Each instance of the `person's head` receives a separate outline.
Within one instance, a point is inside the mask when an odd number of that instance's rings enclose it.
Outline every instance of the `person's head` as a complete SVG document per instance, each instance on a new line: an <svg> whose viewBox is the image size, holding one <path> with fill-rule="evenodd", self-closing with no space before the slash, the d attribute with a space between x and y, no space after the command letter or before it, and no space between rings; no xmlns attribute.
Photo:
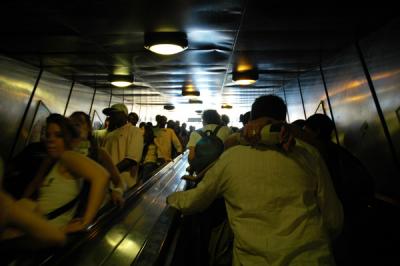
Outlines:
<svg viewBox="0 0 400 266"><path fill-rule="evenodd" d="M79 134L81 140L87 140L92 134L92 129L90 117L86 113L79 111L72 113L69 118L72 123L75 127Z"/></svg>
<svg viewBox="0 0 400 266"><path fill-rule="evenodd" d="M139 128L144 128L146 124L146 122L142 122L139 124Z"/></svg>
<svg viewBox="0 0 400 266"><path fill-rule="evenodd" d="M186 129L187 125L186 123L182 123L181 128L185 130Z"/></svg>
<svg viewBox="0 0 400 266"><path fill-rule="evenodd" d="M110 121L108 129L110 131L112 131L123 126L127 123L128 119L128 110L125 104L121 103L116 103L118 104L113 104L111 107L103 109L103 114L104 114L110 117Z"/></svg>
<svg viewBox="0 0 400 266"><path fill-rule="evenodd" d="M331 139L331 136L334 129L334 124L332 120L326 115L322 114L315 114L311 116L305 121L304 129L309 132L316 136L318 138L322 140L327 141Z"/></svg>
<svg viewBox="0 0 400 266"><path fill-rule="evenodd" d="M227 126L228 126L228 125L230 121L229 117L225 114L221 115L221 117L222 125Z"/></svg>
<svg viewBox="0 0 400 266"><path fill-rule="evenodd" d="M79 132L75 128L71 121L67 118L59 114L52 114L47 117L46 122L46 146L48 155L53 158L57 159L61 156L64 151L73 149L73 144L75 139L79 138Z"/></svg>
<svg viewBox="0 0 400 266"><path fill-rule="evenodd" d="M215 110L205 110L202 115L202 117L203 125L214 124L220 125L221 123L221 118L217 111Z"/></svg>
<svg viewBox="0 0 400 266"><path fill-rule="evenodd" d="M134 113L136 112L131 112L131 114L130 112L128 116L128 120L132 125L136 126L137 123L139 119L138 114Z"/></svg>
<svg viewBox="0 0 400 266"><path fill-rule="evenodd" d="M286 110L287 112L286 106L284 102L280 97L273 95L264 95L257 98L252 105L251 114L251 121L262 117L266 117L272 119L280 121L285 121L286 117Z"/></svg>
<svg viewBox="0 0 400 266"><path fill-rule="evenodd" d="M250 117L251 113L250 111L246 112L245 114L241 114L240 117L240 121L243 125L244 126L250 121Z"/></svg>
<svg viewBox="0 0 400 266"><path fill-rule="evenodd" d="M165 128L165 127L167 123L167 117L165 116L160 115L157 117L156 115L157 126L160 128Z"/></svg>
<svg viewBox="0 0 400 266"><path fill-rule="evenodd" d="M302 129L303 129L303 128L305 125L305 120L303 119L300 119L293 121L291 124L296 126Z"/></svg>
<svg viewBox="0 0 400 266"><path fill-rule="evenodd" d="M167 124L167 128L174 129L175 127L175 122L172 120L168 120Z"/></svg>

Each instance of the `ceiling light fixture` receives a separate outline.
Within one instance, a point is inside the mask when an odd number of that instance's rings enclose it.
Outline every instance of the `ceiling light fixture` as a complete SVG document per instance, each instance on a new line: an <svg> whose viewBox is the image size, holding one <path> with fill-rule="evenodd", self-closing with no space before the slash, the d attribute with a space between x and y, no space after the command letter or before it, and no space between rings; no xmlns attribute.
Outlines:
<svg viewBox="0 0 400 266"><path fill-rule="evenodd" d="M164 105L164 109L167 110L171 110L175 109L175 106L171 104L166 104L168 105Z"/></svg>
<svg viewBox="0 0 400 266"><path fill-rule="evenodd" d="M182 96L200 96L200 91L196 90L194 86L192 84L188 84L184 86L183 85L182 92Z"/></svg>
<svg viewBox="0 0 400 266"><path fill-rule="evenodd" d="M202 100L196 99L189 99L189 104L201 104L204 102Z"/></svg>
<svg viewBox="0 0 400 266"><path fill-rule="evenodd" d="M144 34L144 47L149 50L155 53L165 55L170 55L178 53L183 51L188 48L188 42L187 38L186 33L182 32L149 32Z"/></svg>
<svg viewBox="0 0 400 266"><path fill-rule="evenodd" d="M119 87L125 87L130 86L133 82L134 78L133 75L117 75L111 74L113 75L109 75L109 80L112 85Z"/></svg>
<svg viewBox="0 0 400 266"><path fill-rule="evenodd" d="M236 84L241 85L250 85L254 83L258 80L258 72L254 70L249 70L247 71L241 71L243 72L234 71L232 74L232 79Z"/></svg>
<svg viewBox="0 0 400 266"><path fill-rule="evenodd" d="M221 108L224 109L232 109L232 105L226 104L222 104Z"/></svg>

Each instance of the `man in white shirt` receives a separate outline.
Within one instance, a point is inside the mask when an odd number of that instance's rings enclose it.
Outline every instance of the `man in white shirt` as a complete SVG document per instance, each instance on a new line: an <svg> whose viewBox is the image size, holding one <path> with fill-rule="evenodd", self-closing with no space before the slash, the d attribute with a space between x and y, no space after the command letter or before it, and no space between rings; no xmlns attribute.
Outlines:
<svg viewBox="0 0 400 266"><path fill-rule="evenodd" d="M110 108L106 108L102 111L105 115L110 116L110 120L109 129L104 142L104 148L109 154L114 163L117 167L121 174L121 178L129 188L137 183L137 177L138 165L141 160L143 148L143 136L139 128L135 127L130 123L128 123L128 111L126 106L121 103L112 105Z"/></svg>
<svg viewBox="0 0 400 266"><path fill-rule="evenodd" d="M233 265L335 265L330 248L330 241L340 230L343 220L342 206L336 195L326 167L316 150L307 144L298 140L290 153L274 145L258 147L245 146L239 145L231 148L222 154L214 166L209 169L202 181L193 189L182 192L177 192L169 196L167 200L169 204L187 214L205 210L217 197L224 197L230 225L234 234ZM283 101L278 96L268 95L257 98L252 107L252 119L267 117L272 122L285 120L286 114L286 107Z"/></svg>
<svg viewBox="0 0 400 266"><path fill-rule="evenodd" d="M165 128L167 121L167 117L158 115L156 118L157 124L153 131L156 138L155 141L157 145L158 149L158 159L164 162L168 162L172 160L172 145L174 146L178 154L182 153L183 149L181 144L173 129L169 128Z"/></svg>

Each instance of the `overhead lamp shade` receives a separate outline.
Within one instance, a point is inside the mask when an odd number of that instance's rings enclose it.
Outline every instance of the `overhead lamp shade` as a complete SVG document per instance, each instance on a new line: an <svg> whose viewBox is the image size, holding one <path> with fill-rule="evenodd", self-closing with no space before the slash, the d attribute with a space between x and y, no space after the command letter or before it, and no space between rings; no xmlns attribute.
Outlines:
<svg viewBox="0 0 400 266"><path fill-rule="evenodd" d="M223 109L232 109L232 105L226 104L224 104L220 107Z"/></svg>
<svg viewBox="0 0 400 266"><path fill-rule="evenodd" d="M202 100L196 99L189 99L189 103L192 104L201 104L204 102Z"/></svg>
<svg viewBox="0 0 400 266"><path fill-rule="evenodd" d="M182 32L149 32L144 34L144 47L149 50L155 53L165 55L170 55L178 53L183 51L188 48L188 42L187 38L186 33Z"/></svg>
<svg viewBox="0 0 400 266"><path fill-rule="evenodd" d="M113 75L109 75L109 80L112 85L119 87L125 87L130 86L133 82L133 75L117 75L111 74Z"/></svg>
<svg viewBox="0 0 400 266"><path fill-rule="evenodd" d="M200 96L200 91L196 90L192 88L183 87L182 90L182 96Z"/></svg>
<svg viewBox="0 0 400 266"><path fill-rule="evenodd" d="M171 104L167 104L169 105L164 105L164 109L167 110L171 110L175 109L175 106Z"/></svg>
<svg viewBox="0 0 400 266"><path fill-rule="evenodd" d="M249 85L255 83L258 79L258 72L254 70L249 70L251 71L245 71L241 72L235 71L232 73L232 79L236 84L241 85Z"/></svg>

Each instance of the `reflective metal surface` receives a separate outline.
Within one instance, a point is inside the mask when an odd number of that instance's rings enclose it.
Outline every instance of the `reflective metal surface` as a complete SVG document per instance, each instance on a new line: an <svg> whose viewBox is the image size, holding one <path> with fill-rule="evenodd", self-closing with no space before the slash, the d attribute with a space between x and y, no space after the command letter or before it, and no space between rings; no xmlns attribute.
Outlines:
<svg viewBox="0 0 400 266"><path fill-rule="evenodd" d="M37 68L32 67L28 65L0 55L0 121L1 127L0 150L0 155L4 160L8 159L20 124L30 96L39 72ZM29 133L29 124L27 123L25 127L22 128L21 136L17 143L19 148L23 146ZM27 117L29 121L32 119L32 115ZM33 114L34 108L31 108L30 113Z"/></svg>
<svg viewBox="0 0 400 266"><path fill-rule="evenodd" d="M382 125L377 114L376 107L374 103L356 52L354 46L343 51L324 67L328 90L332 105L333 112L338 130L340 142L361 160L374 177L376 185L376 191L379 192L394 195L398 195L397 187L400 183L398 178L399 173L394 164L392 156L388 147L388 142L384 135Z"/></svg>
<svg viewBox="0 0 400 266"><path fill-rule="evenodd" d="M378 99L384 115L386 123L388 127L398 158L400 158L400 52L398 48L400 45L400 20L398 19L380 31L361 42L363 52L374 84Z"/></svg>
<svg viewBox="0 0 400 266"><path fill-rule="evenodd" d="M159 173L162 178L149 189L143 193L126 207L127 211L117 217L113 220L106 231L95 235L86 243L75 249L72 254L67 255L59 264L64 265L130 265L138 254L158 218L166 206L166 196L177 190L182 190L185 184L180 178L185 172L187 165L187 155L184 155L182 160L178 156L176 163L171 163Z"/></svg>

